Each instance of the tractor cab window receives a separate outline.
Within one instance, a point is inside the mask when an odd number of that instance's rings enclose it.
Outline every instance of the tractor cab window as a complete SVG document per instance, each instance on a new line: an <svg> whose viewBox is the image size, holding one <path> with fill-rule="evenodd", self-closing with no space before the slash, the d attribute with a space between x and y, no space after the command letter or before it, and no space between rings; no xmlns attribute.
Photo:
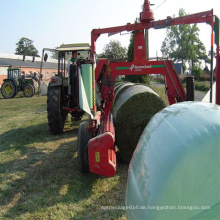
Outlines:
<svg viewBox="0 0 220 220"><path fill-rule="evenodd" d="M89 59L90 57L90 51L79 51L77 55L77 58L80 59Z"/></svg>
<svg viewBox="0 0 220 220"><path fill-rule="evenodd" d="M58 70L59 74L61 74L65 77L69 76L68 75L68 66L70 61L72 57L72 51L62 51L60 52L59 53L59 57ZM77 58L78 60L82 60L89 59L90 57L90 51L77 51Z"/></svg>
<svg viewBox="0 0 220 220"><path fill-rule="evenodd" d="M14 70L14 78L17 79L18 77L18 70Z"/></svg>
<svg viewBox="0 0 220 220"><path fill-rule="evenodd" d="M59 55L58 60L59 58L58 65L58 74L60 74L64 76L65 78L67 75L67 66L68 62L67 57L68 59L66 52L62 52L64 51L60 52L59 51Z"/></svg>
<svg viewBox="0 0 220 220"><path fill-rule="evenodd" d="M18 69L8 69L8 78L13 79L16 81L18 81L18 80L20 76L20 70Z"/></svg>
<svg viewBox="0 0 220 220"><path fill-rule="evenodd" d="M13 78L13 71L12 70L8 70L8 78Z"/></svg>

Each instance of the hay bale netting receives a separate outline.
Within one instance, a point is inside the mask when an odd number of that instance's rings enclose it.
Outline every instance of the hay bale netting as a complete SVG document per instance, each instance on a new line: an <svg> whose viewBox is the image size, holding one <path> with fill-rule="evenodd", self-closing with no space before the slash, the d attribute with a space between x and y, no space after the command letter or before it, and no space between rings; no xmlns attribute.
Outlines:
<svg viewBox="0 0 220 220"><path fill-rule="evenodd" d="M139 139L143 131L147 124L154 115L166 106L164 101L150 88L145 85L134 85L129 87L119 96L114 105L113 113L116 136L116 144L119 150L121 158L124 160L122 161L129 163L133 153L137 145Z"/></svg>
<svg viewBox="0 0 220 220"><path fill-rule="evenodd" d="M131 83L127 82L129 83L124 83L116 87L115 86L114 93L114 102L116 102L116 101L121 94L129 87L133 86L134 84L135 83Z"/></svg>
<svg viewBox="0 0 220 220"><path fill-rule="evenodd" d="M188 102L173 105L166 108L154 116L143 132L132 158L129 168L128 182L126 196L126 206L147 207L142 209L130 209L126 210L128 219L144 219L159 220L157 219L169 220L173 219L184 220L189 219L202 220L210 219L215 220L219 219L220 213L220 113L220 106L215 105L208 103Z"/></svg>
<svg viewBox="0 0 220 220"><path fill-rule="evenodd" d="M117 85L115 85L114 91L115 95L119 89L120 91L120 88L125 86L128 85L133 85L133 83L127 82L128 83L125 82L123 83L121 83Z"/></svg>

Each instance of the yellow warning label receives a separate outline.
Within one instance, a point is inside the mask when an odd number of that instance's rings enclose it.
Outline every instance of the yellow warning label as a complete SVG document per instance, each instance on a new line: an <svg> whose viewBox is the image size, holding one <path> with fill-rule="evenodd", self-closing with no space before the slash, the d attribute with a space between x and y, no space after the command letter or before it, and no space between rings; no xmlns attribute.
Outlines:
<svg viewBox="0 0 220 220"><path fill-rule="evenodd" d="M99 152L95 152L95 160L96 162L100 162L100 153Z"/></svg>

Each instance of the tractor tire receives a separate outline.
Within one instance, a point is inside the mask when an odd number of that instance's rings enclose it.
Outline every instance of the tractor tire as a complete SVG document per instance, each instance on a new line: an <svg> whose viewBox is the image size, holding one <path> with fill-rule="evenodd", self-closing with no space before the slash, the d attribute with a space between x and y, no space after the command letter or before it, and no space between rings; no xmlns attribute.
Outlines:
<svg viewBox="0 0 220 220"><path fill-rule="evenodd" d="M25 86L23 92L25 97L29 98L33 96L34 94L34 87L31 85L29 84Z"/></svg>
<svg viewBox="0 0 220 220"><path fill-rule="evenodd" d="M47 97L47 105L48 121L49 129L52 135L53 134L58 134L63 132L64 124L65 123L66 115L67 115L63 109L63 103L61 91L61 87L53 87L49 86L48 88Z"/></svg>
<svg viewBox="0 0 220 220"><path fill-rule="evenodd" d="M79 125L78 132L77 146L78 156L78 167L80 171L84 173L88 173L89 171L89 166L88 149L88 143L91 137L88 131L88 127L89 123L87 122L83 122Z"/></svg>
<svg viewBox="0 0 220 220"><path fill-rule="evenodd" d="M17 93L16 91L12 97L13 99L17 94Z"/></svg>
<svg viewBox="0 0 220 220"><path fill-rule="evenodd" d="M4 82L1 88L1 91L2 95L5 99L9 99L14 97L16 94L16 89L14 83L11 81L8 81Z"/></svg>

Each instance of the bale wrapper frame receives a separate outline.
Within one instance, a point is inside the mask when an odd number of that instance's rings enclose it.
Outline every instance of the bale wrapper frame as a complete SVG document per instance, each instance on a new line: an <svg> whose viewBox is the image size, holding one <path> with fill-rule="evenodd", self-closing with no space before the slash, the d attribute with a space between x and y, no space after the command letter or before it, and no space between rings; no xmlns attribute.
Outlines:
<svg viewBox="0 0 220 220"><path fill-rule="evenodd" d="M132 24L129 23L123 26L114 27L99 29L93 29L91 33L91 57L86 60L82 60L83 63L77 63L77 70L80 70L79 66L86 62L93 66L90 72L93 76L92 83L93 102L90 108L92 114L89 121L80 123L78 131L78 162L80 170L85 173L90 172L109 177L114 176L116 171L115 134L113 118L110 112L114 97L114 88L116 77L120 75L135 75L162 74L165 79L165 87L167 96L170 104L187 101L192 101L194 96L194 90L192 80L187 80L188 83L186 92L179 78L172 61L163 59L151 59L147 56L148 52L146 47L147 31L152 28L156 29L165 28L169 26L200 23L208 23L211 27L211 76L210 89L212 89L213 65L213 50L214 42L216 45L216 104L220 103L219 89L220 85L219 72L219 19L213 14L213 10L203 12L176 18L167 17L165 20L154 21L154 15L150 8L149 0L145 0L139 21ZM100 59L96 65L96 42L100 35L105 34L114 35L125 31L134 33L134 57L132 61L124 59L116 60ZM57 103L59 116L60 112L64 112L64 116L69 112L74 117L74 113L80 112L80 119L84 112L82 108L80 109L79 103L71 106L71 94L67 92L69 84L68 81L65 85L65 77L61 76L51 77L51 89L54 83L55 91L57 86L63 85L60 95L63 92L67 105L62 107L61 103ZM55 120L55 127L59 124L59 131L63 132L64 117L59 117L63 119L61 124L59 120ZM50 120L54 121L54 117ZM63 73L59 72L60 76ZM59 85L56 83L59 81Z"/></svg>
<svg viewBox="0 0 220 220"><path fill-rule="evenodd" d="M93 63L95 63L96 41L101 34L109 33L109 35L123 32L124 31L133 32L135 37L134 44L134 59L130 62L126 60L122 61L104 59L100 59L95 69L95 76L94 89L98 90L100 95L101 101L97 112L94 108L95 115L94 119L91 119L88 128L91 139L84 145L84 153L89 155L81 158L88 158L88 161L78 161L87 165L87 169L91 172L109 177L114 176L116 171L116 158L114 142L115 142L114 123L110 111L114 96L114 85L116 77L120 75L135 75L158 74L163 74L165 79L165 87L169 102L171 105L178 102L191 101L193 100L189 97L193 97L193 87L188 86L186 92L180 81L172 60L151 60L147 57L146 46L146 34L148 29L152 28L157 29L168 27L168 26L201 23L208 23L211 27L211 51L213 52L214 41L217 47L216 58L216 104L220 104L219 87L219 19L213 14L213 10L175 18L168 17L164 20L154 21L154 15L150 8L150 4L148 0L145 0L143 10L140 14L140 21L133 24L129 24L122 26L92 30L91 35L91 46ZM213 55L211 61L211 71L213 74Z"/></svg>

